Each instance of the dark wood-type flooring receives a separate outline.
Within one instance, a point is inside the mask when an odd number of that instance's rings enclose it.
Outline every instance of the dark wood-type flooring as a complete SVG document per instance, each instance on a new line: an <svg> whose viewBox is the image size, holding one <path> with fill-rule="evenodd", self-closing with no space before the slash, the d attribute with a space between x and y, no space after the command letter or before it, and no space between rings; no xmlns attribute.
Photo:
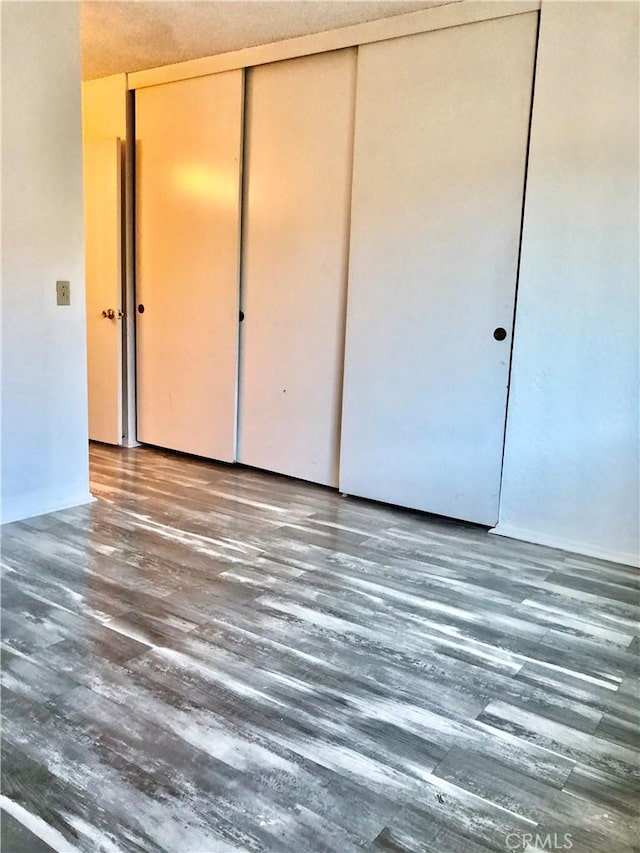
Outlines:
<svg viewBox="0 0 640 853"><path fill-rule="evenodd" d="M125 451L96 445L91 450L93 504L5 526L2 532L2 817L3 853L38 853L49 850L142 853L225 853L231 851L475 853L481 851L564 849L618 853L638 849L639 575L631 568L492 536L482 529L346 497L327 489L260 472L220 465L146 448Z"/></svg>

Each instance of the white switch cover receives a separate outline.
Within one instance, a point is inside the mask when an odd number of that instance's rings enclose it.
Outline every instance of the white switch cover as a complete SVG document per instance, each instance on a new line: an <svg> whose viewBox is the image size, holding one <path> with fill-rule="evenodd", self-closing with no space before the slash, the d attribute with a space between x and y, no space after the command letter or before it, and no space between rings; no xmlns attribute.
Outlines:
<svg viewBox="0 0 640 853"><path fill-rule="evenodd" d="M57 281L56 286L57 306L70 306L70 281Z"/></svg>

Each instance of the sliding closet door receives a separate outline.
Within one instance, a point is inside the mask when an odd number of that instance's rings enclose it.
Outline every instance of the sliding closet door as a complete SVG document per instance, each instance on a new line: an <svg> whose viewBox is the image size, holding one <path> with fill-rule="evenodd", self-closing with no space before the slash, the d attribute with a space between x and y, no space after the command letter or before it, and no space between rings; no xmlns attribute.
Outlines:
<svg viewBox="0 0 640 853"><path fill-rule="evenodd" d="M346 291L356 57L355 50L344 50L254 68L248 71L243 252L241 357L238 459L243 463L324 484L337 485Z"/></svg>
<svg viewBox="0 0 640 853"><path fill-rule="evenodd" d="M243 92L243 71L230 72L142 89L136 93L137 234L137 301L138 441L227 461L234 460L237 374L239 211Z"/></svg>
<svg viewBox="0 0 640 853"><path fill-rule="evenodd" d="M341 491L493 526L497 516L533 70L537 35L536 12L363 46L359 52L350 269L340 481Z"/></svg>

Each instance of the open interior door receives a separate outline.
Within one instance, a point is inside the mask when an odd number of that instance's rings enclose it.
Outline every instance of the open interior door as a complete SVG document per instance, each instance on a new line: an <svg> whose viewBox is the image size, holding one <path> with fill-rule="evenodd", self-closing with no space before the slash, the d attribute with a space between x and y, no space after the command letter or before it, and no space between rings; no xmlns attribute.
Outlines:
<svg viewBox="0 0 640 853"><path fill-rule="evenodd" d="M123 439L122 396L123 307L122 299L122 144L119 138L100 139L84 138L84 178L88 383L89 415L89 436L91 440L121 445Z"/></svg>

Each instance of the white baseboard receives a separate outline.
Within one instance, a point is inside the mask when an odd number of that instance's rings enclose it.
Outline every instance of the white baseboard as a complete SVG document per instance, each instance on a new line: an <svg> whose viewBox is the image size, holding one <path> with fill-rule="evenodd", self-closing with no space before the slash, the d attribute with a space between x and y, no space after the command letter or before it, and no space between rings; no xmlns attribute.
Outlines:
<svg viewBox="0 0 640 853"><path fill-rule="evenodd" d="M490 533L535 544L538 544L574 553L608 561L636 567L640 566L640 554L613 551L599 548L588 543L574 541L502 523L498 523L494 528L489 531Z"/></svg>
<svg viewBox="0 0 640 853"><path fill-rule="evenodd" d="M36 517L71 508L92 503L98 500L89 493L83 493L82 495L63 499L51 503L44 506L32 507L22 507L7 515L7 517L3 516L1 521L2 525L31 518Z"/></svg>

